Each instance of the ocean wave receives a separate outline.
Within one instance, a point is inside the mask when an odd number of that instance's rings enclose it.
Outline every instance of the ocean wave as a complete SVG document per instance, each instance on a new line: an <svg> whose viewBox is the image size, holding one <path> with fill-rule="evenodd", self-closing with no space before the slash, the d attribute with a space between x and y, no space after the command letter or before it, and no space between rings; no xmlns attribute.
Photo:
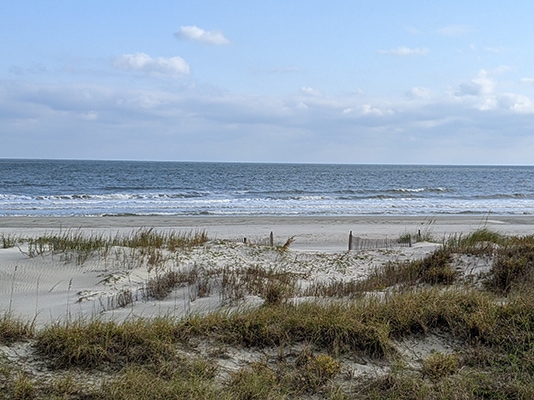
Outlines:
<svg viewBox="0 0 534 400"><path fill-rule="evenodd" d="M46 201L50 202L59 201L100 201L135 200L180 199L187 199L206 198L213 194L209 192L205 192L191 191L193 192L173 193L120 193L98 194L88 194L84 193L74 194L64 194L42 195L30 196L26 195L4 194L0 194L0 201Z"/></svg>
<svg viewBox="0 0 534 400"><path fill-rule="evenodd" d="M491 200L496 199L494 200L505 199L534 199L534 193L512 193L508 194L500 193L496 193L498 194L482 195L477 195L473 196L474 199L485 200Z"/></svg>

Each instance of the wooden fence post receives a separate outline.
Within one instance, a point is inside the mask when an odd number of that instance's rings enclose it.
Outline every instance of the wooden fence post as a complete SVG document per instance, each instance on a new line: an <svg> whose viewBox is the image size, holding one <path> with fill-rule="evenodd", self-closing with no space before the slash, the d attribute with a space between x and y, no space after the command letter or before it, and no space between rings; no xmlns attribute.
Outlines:
<svg viewBox="0 0 534 400"><path fill-rule="evenodd" d="M352 231L350 231L349 236L348 250L351 251L353 248L353 238Z"/></svg>
<svg viewBox="0 0 534 400"><path fill-rule="evenodd" d="M274 245L274 236L272 230L270 233L270 246L273 247Z"/></svg>

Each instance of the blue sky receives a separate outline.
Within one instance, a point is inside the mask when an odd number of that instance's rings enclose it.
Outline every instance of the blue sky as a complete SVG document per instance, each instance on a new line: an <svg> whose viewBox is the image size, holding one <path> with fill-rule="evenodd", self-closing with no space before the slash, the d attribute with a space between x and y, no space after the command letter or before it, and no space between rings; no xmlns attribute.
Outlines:
<svg viewBox="0 0 534 400"><path fill-rule="evenodd" d="M534 164L534 31L532 24L534 2L393 0L309 1L141 1L137 0L47 1L17 0L0 4L0 158L45 158L273 162L447 164Z"/></svg>

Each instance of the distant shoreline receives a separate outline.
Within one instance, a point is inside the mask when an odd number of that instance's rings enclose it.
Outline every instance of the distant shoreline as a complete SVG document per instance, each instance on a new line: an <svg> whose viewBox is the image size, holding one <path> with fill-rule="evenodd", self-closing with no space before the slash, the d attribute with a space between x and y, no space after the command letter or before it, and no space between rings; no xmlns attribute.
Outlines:
<svg viewBox="0 0 534 400"><path fill-rule="evenodd" d="M140 227L145 226L172 227L191 226L189 225L209 226L223 224L239 225L252 223L269 224L289 224L306 225L319 223L338 224L354 223L359 224L371 221L394 224L418 221L422 223L432 221L438 221L449 224L479 223L483 224L487 221L499 221L506 224L534 224L534 215L516 215L458 214L432 215L428 216L420 215L367 215L345 216L311 216L307 215L299 216L270 216L252 215L234 216L198 215L187 216L179 215L135 215L78 216L0 216L0 228L7 227L59 227L63 226L87 228L98 227Z"/></svg>

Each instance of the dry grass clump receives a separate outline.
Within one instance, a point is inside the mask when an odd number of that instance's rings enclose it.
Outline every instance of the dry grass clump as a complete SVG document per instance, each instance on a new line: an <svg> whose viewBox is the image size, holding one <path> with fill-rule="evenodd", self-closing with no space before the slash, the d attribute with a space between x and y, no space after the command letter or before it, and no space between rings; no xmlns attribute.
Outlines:
<svg viewBox="0 0 534 400"><path fill-rule="evenodd" d="M282 303L292 296L296 294L299 275L294 273L279 270L271 267L267 268L256 265L252 265L239 268L224 268L220 274L221 299L224 303L233 304L238 301L243 299L247 295L255 295L264 299L266 305L273 305Z"/></svg>
<svg viewBox="0 0 534 400"><path fill-rule="evenodd" d="M459 362L459 358L457 354L445 354L437 352L430 355L423 363L422 367L421 372L423 376L427 376L436 381L441 379L447 376L452 375L458 371L460 366Z"/></svg>
<svg viewBox="0 0 534 400"><path fill-rule="evenodd" d="M33 321L28 323L14 317L12 313L7 312L2 316L0 318L0 344L7 344L32 338L35 332Z"/></svg>
<svg viewBox="0 0 534 400"><path fill-rule="evenodd" d="M492 256L496 248L506 243L510 238L498 233L485 228L474 231L466 236L458 235L454 235L450 237L445 241L444 246L448 251L457 253L481 256L487 255L488 256Z"/></svg>
<svg viewBox="0 0 534 400"><path fill-rule="evenodd" d="M158 232L152 228L142 228L128 235L114 238L114 245L140 249L144 248L167 249L172 252L181 249L203 245L207 242L208 238L206 231L201 230L177 233L179 232L172 231L165 233Z"/></svg>
<svg viewBox="0 0 534 400"><path fill-rule="evenodd" d="M232 374L227 389L236 399L287 399L308 398L305 396L315 396L322 393L327 399L334 395L336 388L333 382L340 372L341 368L339 362L329 355L321 353L316 355L308 348L295 355L283 355L277 363L272 365L267 362L254 362L248 368L244 368Z"/></svg>
<svg viewBox="0 0 534 400"><path fill-rule="evenodd" d="M501 247L497 250L490 278L487 282L489 288L507 294L512 290L522 287L529 288L534 282L534 241L521 239L517 238Z"/></svg>
<svg viewBox="0 0 534 400"><path fill-rule="evenodd" d="M182 275L177 271L170 270L163 273L159 273L154 277L149 279L144 286L142 292L144 299L153 299L160 300L165 299L172 290L181 284L185 282Z"/></svg>
<svg viewBox="0 0 534 400"><path fill-rule="evenodd" d="M97 253L103 256L107 255L109 250L112 246L112 240L101 234L92 234L88 236L81 231L67 230L69 231L60 232L56 234L47 234L34 238L27 239L28 246L27 255L33 258L38 256L42 256L47 253L57 254L61 254L65 261L75 260L77 264L81 265L92 255Z"/></svg>
<svg viewBox="0 0 534 400"><path fill-rule="evenodd" d="M19 245L23 242L23 239L18 235L1 233L0 236L0 244L1 244L0 248L6 249L9 248L15 247Z"/></svg>
<svg viewBox="0 0 534 400"><path fill-rule="evenodd" d="M435 285L450 285L454 283L458 275L456 270L452 264L452 252L443 247L438 249L425 258L417 260L397 261L391 261L371 272L368 277L362 280L350 282L332 282L335 286L330 288L326 293L338 292L343 296L356 296L364 292L374 291L394 287L399 288L403 287L410 288L416 285L424 284ZM319 288L314 288L318 292Z"/></svg>
<svg viewBox="0 0 534 400"><path fill-rule="evenodd" d="M230 397L220 397L222 391L215 384L214 380L216 369L213 364L203 360L178 356L163 365L151 366L132 365L127 367L122 371L115 378L104 383L99 391L99 399L127 400L134 399L189 399L193 400L200 399L230 399Z"/></svg>
<svg viewBox="0 0 534 400"><path fill-rule="evenodd" d="M176 327L171 319L160 318L150 321L141 319L133 321L127 321L121 324L99 320L66 322L48 327L36 335L36 350L45 357L57 368L66 368L75 367L88 369L109 366L120 367L127 364L159 363L173 358L175 353L171 344L181 336L176 335Z"/></svg>
<svg viewBox="0 0 534 400"><path fill-rule="evenodd" d="M187 249L205 244L208 239L206 231L175 232L173 231L164 233L149 229L141 229L126 235L106 236L102 234L92 234L88 235L79 230L69 230L52 234L47 234L34 238L24 239L16 237L3 237L4 243L10 244L27 242L28 246L26 254L32 258L49 253L56 254L61 254L65 261L74 261L81 266L90 256L96 255L106 257L112 247L117 246L130 248L138 250L141 256L147 257L149 265L156 265L161 259L161 248L173 252L182 249Z"/></svg>

